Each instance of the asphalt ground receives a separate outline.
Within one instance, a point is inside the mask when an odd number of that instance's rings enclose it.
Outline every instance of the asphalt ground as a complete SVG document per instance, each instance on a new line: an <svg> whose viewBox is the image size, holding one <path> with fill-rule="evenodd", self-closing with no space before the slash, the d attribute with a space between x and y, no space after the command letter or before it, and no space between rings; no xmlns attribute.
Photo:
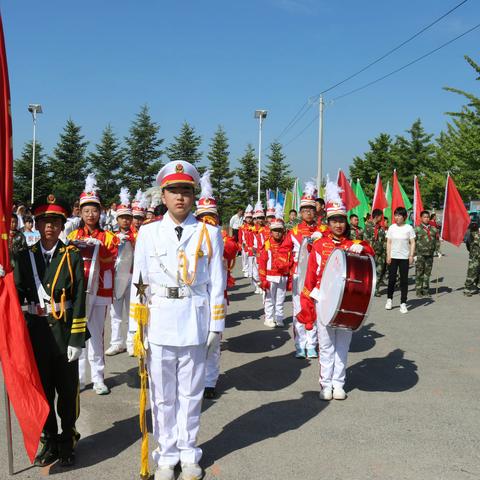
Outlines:
<svg viewBox="0 0 480 480"><path fill-rule="evenodd" d="M264 328L261 296L254 294L246 279L239 278L233 290L223 345L222 370L218 385L218 399L204 402L199 442L205 452L201 464L206 468L206 479L323 479L381 480L394 479L437 480L480 479L480 339L479 296L465 297L463 291L467 262L466 248L446 245L442 249L447 255L435 263L433 274L432 291L438 290L431 300L414 298L413 269L410 273L409 314L401 315L398 309L398 292L394 298L394 309L388 313L384 308L385 296L375 299L367 322L353 337L349 356L346 389L349 397L344 401L321 402L318 398L318 361L295 360L290 317L284 329ZM50 474L62 479L134 479L139 477L140 437L138 422L139 385L136 359L123 354L107 358L106 382L112 391L108 396L96 396L89 385L81 395L81 413L77 426L82 436L77 448L77 465L72 469L30 467L15 419L13 425L16 479L37 479ZM8 478L4 411L0 415L0 478ZM291 315L290 298L285 311ZM151 439L150 449L156 448Z"/></svg>

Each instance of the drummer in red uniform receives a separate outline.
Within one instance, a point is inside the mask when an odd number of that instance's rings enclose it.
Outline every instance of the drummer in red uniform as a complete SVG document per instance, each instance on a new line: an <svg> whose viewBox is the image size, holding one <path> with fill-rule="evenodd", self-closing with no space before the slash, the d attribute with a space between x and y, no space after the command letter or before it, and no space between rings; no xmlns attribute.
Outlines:
<svg viewBox="0 0 480 480"><path fill-rule="evenodd" d="M251 232L253 226L252 221L253 207L249 204L245 210L244 219L243 223L239 229L238 236L238 243L241 249L242 266L242 270L245 278L250 277L249 272L251 272L251 258L253 258L253 236Z"/></svg>
<svg viewBox="0 0 480 480"><path fill-rule="evenodd" d="M89 174L86 180L85 190L80 196L81 223L79 228L71 232L68 236L68 240L73 243L79 241L94 246L99 245L98 255L99 259L99 283L95 295L90 295L87 313L87 327L92 337L87 342L87 348L83 350L82 354L79 360L79 377L80 389L84 388L86 381L86 352L88 348L88 360L90 364L92 382L94 391L99 395L104 395L110 392L104 381L104 327L107 311L111 304L113 295L114 268L119 240L114 233L101 229L99 222L101 209L101 203L97 192L96 181L93 174ZM88 285L88 273L86 269L85 281Z"/></svg>
<svg viewBox="0 0 480 480"><path fill-rule="evenodd" d="M263 292L260 286L260 280L258 272L258 256L260 251L268 237L269 232L264 225L265 219L265 213L261 201L256 203L253 215L254 225L252 232L253 232L253 250L254 256L252 268L252 282L255 289L255 293L262 294Z"/></svg>
<svg viewBox="0 0 480 480"><path fill-rule="evenodd" d="M332 399L343 400L347 397L344 388L348 352L352 336L351 330L328 327L316 321L318 309L320 286L325 265L332 251L337 248L350 251L357 254L364 253L374 255L374 251L367 242L359 240L350 240L349 235L346 210L339 195L340 191L339 187L332 182L328 182L326 188L326 212L327 222L330 232L314 242L312 250L310 254L304 287L301 296L301 312L297 317L309 329L317 323L319 343L320 371L320 399L328 401ZM321 300L329 302L329 298Z"/></svg>
<svg viewBox="0 0 480 480"><path fill-rule="evenodd" d="M120 193L120 204L117 208L116 214L117 222L119 229L115 234L119 242L119 253L115 268L115 275L114 296L110 311L111 321L111 336L110 347L106 350L105 355L110 356L116 355L123 352L127 349L129 355L133 357L133 335L129 330L126 339L121 327L123 321L128 321L129 314L131 279L131 274L133 270L133 253L137 232L132 223L133 218L128 189L122 186ZM127 242L130 244L131 248L127 251L126 247L128 247ZM129 250L130 256L125 255Z"/></svg>
<svg viewBox="0 0 480 480"><path fill-rule="evenodd" d="M132 203L132 210L133 218L132 225L138 233L138 231L145 221L146 213L146 204L147 206L145 194L140 190L138 190L135 197L134 201Z"/></svg>

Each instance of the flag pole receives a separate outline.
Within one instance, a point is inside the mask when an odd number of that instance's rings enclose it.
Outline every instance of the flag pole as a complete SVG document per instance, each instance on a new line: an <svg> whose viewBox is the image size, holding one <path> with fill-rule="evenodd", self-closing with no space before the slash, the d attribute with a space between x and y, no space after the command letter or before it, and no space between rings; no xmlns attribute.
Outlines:
<svg viewBox="0 0 480 480"><path fill-rule="evenodd" d="M13 467L13 453L12 438L11 415L10 403L5 383L3 384L4 392L5 413L6 427L7 445L8 465L8 469L9 475L13 475L14 472Z"/></svg>

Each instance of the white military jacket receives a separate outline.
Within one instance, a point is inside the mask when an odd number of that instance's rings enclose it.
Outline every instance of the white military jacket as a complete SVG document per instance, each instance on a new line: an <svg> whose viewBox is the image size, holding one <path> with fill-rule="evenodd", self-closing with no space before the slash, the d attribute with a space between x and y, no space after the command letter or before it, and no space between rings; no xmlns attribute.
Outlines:
<svg viewBox="0 0 480 480"><path fill-rule="evenodd" d="M167 212L162 220L143 225L140 229L136 241L132 279L129 326L131 331L136 322L132 315L139 300L136 287L141 273L144 284L148 284L146 291L146 301L149 311L149 318L146 334L149 342L159 345L178 346L202 345L206 342L209 331L220 332L224 330L225 320L224 293L226 286L226 276L223 264L223 242L220 229L197 221L191 213L182 224L183 232L179 241L175 229L177 225ZM168 298L167 287L180 287L180 295L184 298ZM183 280L191 281L196 267L195 278L189 287Z"/></svg>

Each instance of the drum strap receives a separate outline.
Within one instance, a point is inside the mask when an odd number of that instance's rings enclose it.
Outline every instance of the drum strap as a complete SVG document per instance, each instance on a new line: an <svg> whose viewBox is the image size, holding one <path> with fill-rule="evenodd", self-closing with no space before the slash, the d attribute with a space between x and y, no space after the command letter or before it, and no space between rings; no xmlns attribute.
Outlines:
<svg viewBox="0 0 480 480"><path fill-rule="evenodd" d="M46 292L39 278L38 272L33 252L30 249L29 252L30 260L34 277L35 284L38 296L40 307L45 310L45 300L48 301L50 300L50 296Z"/></svg>
<svg viewBox="0 0 480 480"><path fill-rule="evenodd" d="M94 275L94 269L97 263L97 260L100 247L100 243L96 243L95 246L92 257L91 266L89 272L89 276L87 284L87 293L89 296L87 319L91 319L90 318L97 295L93 295L90 293L92 286Z"/></svg>

